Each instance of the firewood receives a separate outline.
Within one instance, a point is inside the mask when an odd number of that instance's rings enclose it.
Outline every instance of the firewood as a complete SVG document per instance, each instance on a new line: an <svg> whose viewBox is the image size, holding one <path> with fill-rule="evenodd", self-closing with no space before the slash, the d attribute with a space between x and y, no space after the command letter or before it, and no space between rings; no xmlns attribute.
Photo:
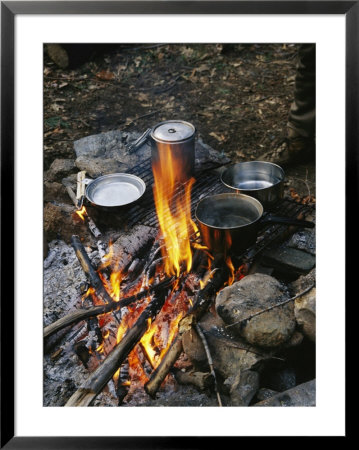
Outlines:
<svg viewBox="0 0 359 450"><path fill-rule="evenodd" d="M154 296L150 303L142 313L134 325L128 331L120 342L97 369L91 374L87 380L71 397L68 401L65 406L90 406L127 357L131 351L141 338L148 328L148 318L153 319L161 309L166 299L166 292L162 289L158 294Z"/></svg>
<svg viewBox="0 0 359 450"><path fill-rule="evenodd" d="M97 227L92 218L88 215L87 210L84 219L86 221L90 231L96 237L94 238L99 238L102 234L100 230ZM73 202L77 210L78 210L79 201L76 197L75 193L73 191L70 186L66 186L66 190L67 190L69 196Z"/></svg>
<svg viewBox="0 0 359 450"><path fill-rule="evenodd" d="M181 320L179 323L179 333L157 368L152 374L149 380L145 385L146 391L153 399L168 373L181 354L182 350L182 339L181 335L183 332L188 330L188 326L191 327L201 318L208 308L216 293L228 278L228 268L223 266L217 270L203 289L198 292L195 303Z"/></svg>
<svg viewBox="0 0 359 450"><path fill-rule="evenodd" d="M222 407L222 402L218 389L217 380L216 375L214 369L213 362L208 343L202 330L202 329L198 323L197 323L195 327L198 334L199 335L205 349L206 354L208 362L211 372L211 374L214 380L214 386L219 406Z"/></svg>
<svg viewBox="0 0 359 450"><path fill-rule="evenodd" d="M95 290L96 296L102 299L106 303L111 303L113 300L104 287L102 282L97 272L93 267L87 254L78 236L73 235L71 239L71 243L75 251L77 257L80 263L83 270L87 276L91 285Z"/></svg>
<svg viewBox="0 0 359 450"><path fill-rule="evenodd" d="M84 309L77 310L61 318L44 328L44 338L47 338L55 333L68 326L89 318L95 317L101 314L105 314L120 309L133 303L147 296L151 293L157 292L170 286L174 278L166 278L161 282L150 287L139 293L129 297L122 299L118 302L113 301L105 305L101 305Z"/></svg>
<svg viewBox="0 0 359 450"><path fill-rule="evenodd" d="M198 372L192 371L188 372L184 372L174 367L171 371L174 375L176 380L179 384L191 384L201 391L204 391L208 389L212 388L214 380L211 373L205 372Z"/></svg>

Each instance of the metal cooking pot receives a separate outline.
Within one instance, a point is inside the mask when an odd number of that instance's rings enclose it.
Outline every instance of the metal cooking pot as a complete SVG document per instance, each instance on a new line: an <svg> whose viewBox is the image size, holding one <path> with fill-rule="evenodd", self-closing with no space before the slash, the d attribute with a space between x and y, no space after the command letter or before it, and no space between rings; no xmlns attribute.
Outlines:
<svg viewBox="0 0 359 450"><path fill-rule="evenodd" d="M170 149L172 155L176 161L181 161L183 178L179 181L186 181L194 175L195 155L195 138L196 130L194 126L188 122L180 120L170 120L159 123L152 128L147 129L132 145L128 147L128 152L133 152L146 142L151 145L151 151L152 163L158 163L160 157L166 157L166 152Z"/></svg>
<svg viewBox="0 0 359 450"><path fill-rule="evenodd" d="M115 208L121 207L137 201L145 192L146 186L143 180L135 175L124 173L115 173L99 177L93 180L85 178L83 181L86 185L85 195L88 201L95 206L102 207L103 209L111 211Z"/></svg>
<svg viewBox="0 0 359 450"><path fill-rule="evenodd" d="M279 166L269 162L255 161L238 163L230 166L221 174L221 180L227 187L238 190L242 193L253 197L260 201L266 209L283 197L284 189L284 181L285 175L283 169Z"/></svg>
<svg viewBox="0 0 359 450"><path fill-rule="evenodd" d="M206 197L199 202L196 208L195 214L202 238L203 244L207 246L212 253L224 253L231 249L235 254L239 255L256 242L258 233L263 226L271 223L275 223L313 228L315 223L284 217L277 217L269 214L263 217L263 206L258 200L248 195L232 193L225 193Z"/></svg>

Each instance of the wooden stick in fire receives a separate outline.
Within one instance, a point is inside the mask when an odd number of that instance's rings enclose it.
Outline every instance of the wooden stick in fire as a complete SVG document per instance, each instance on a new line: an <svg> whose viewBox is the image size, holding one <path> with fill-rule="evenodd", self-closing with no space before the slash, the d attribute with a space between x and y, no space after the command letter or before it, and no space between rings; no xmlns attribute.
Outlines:
<svg viewBox="0 0 359 450"><path fill-rule="evenodd" d="M153 293L169 287L173 280L173 278L167 278L161 282L149 287L135 295L125 298L124 298L117 302L113 301L105 305L101 305L84 309L80 309L70 313L44 328L44 338L46 338L61 330L62 329L86 319L88 319L99 315L108 313L129 305Z"/></svg>
<svg viewBox="0 0 359 450"><path fill-rule="evenodd" d="M129 354L147 330L149 318L154 319L162 307L165 301L167 292L163 289L154 296L154 297L135 323L128 331L120 342L103 362L89 377L86 381L71 397L68 401L65 406L90 406L98 395L113 376Z"/></svg>
<svg viewBox="0 0 359 450"><path fill-rule="evenodd" d="M179 332L176 338L167 352L164 356L160 364L152 374L149 380L145 385L145 389L148 394L154 398L158 390L172 367L179 357L182 351L182 334L198 322L201 317L207 310L214 296L228 278L228 268L223 266L217 270L203 289L198 292L194 305L181 320L179 323Z"/></svg>
<svg viewBox="0 0 359 450"><path fill-rule="evenodd" d="M97 238L101 236L102 234L100 230L97 227L95 223L91 217L89 216L87 212L86 213L86 219L89 228L92 234ZM79 204L81 203L81 199L77 198L70 186L66 186L66 190L67 190L69 196L73 202L77 210L79 210Z"/></svg>
<svg viewBox="0 0 359 450"><path fill-rule="evenodd" d="M97 272L93 267L87 254L81 242L79 237L77 235L73 235L71 239L71 243L74 250L83 270L87 276L91 285L95 290L95 294L100 298L106 303L111 303L113 300L104 287L102 282Z"/></svg>

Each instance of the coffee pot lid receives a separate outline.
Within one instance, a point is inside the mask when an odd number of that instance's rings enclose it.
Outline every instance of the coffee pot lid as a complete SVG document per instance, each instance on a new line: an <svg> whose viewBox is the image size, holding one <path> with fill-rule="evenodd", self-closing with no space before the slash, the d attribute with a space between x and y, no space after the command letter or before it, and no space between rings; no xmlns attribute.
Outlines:
<svg viewBox="0 0 359 450"><path fill-rule="evenodd" d="M187 122L179 120L172 120L168 121L162 122L155 126L152 133L152 137L156 140L168 142L176 142L186 140L190 138L194 135L195 131L195 127L191 124Z"/></svg>

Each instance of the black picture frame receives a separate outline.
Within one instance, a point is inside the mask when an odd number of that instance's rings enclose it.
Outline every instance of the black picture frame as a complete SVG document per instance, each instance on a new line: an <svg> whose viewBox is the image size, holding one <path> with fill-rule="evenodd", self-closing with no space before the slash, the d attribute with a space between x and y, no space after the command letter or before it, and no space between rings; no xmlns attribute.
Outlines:
<svg viewBox="0 0 359 450"><path fill-rule="evenodd" d="M10 449L69 449L165 448L195 448L220 444L225 445L226 437L87 437L27 437L14 435L15 410L14 405L14 326L11 320L14 315L14 245L6 246L6 243L14 243L14 77L14 48L15 16L19 14L264 14L332 14L345 15L346 23L346 219L348 218L349 204L357 205L358 183L358 164L359 136L357 132L359 101L359 1L154 1L3 1L1 5L1 250L1 441L1 448ZM354 272L356 264L349 265L350 254L346 251L346 292L350 278L355 279ZM346 220L346 250L348 250L349 235L354 236L354 221ZM350 243L350 253L356 254L357 244Z"/></svg>

